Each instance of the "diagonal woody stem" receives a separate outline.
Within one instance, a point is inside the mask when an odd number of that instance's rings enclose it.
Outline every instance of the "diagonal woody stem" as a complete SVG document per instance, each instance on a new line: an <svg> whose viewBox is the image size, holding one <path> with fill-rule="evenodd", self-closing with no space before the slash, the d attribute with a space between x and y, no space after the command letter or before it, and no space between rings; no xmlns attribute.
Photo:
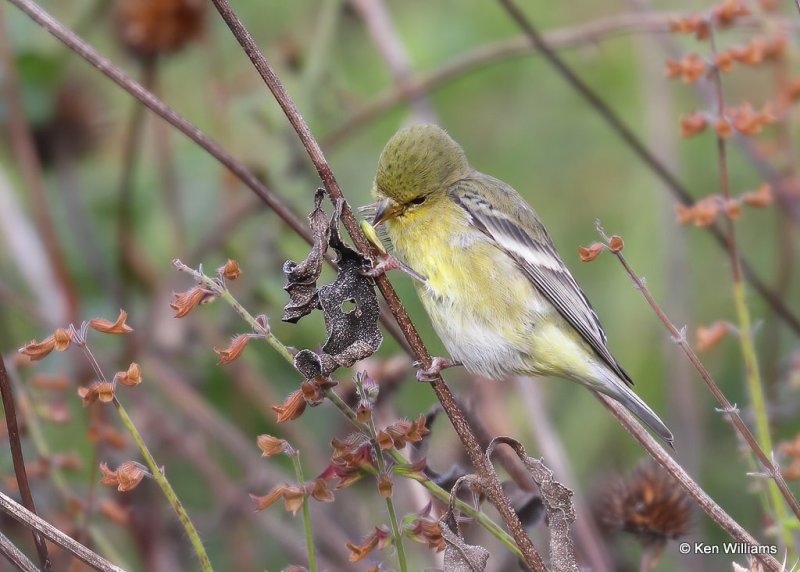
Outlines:
<svg viewBox="0 0 800 572"><path fill-rule="evenodd" d="M226 0L213 0L215 6L283 110L306 150L316 169L332 202L342 202L342 221L358 250L362 253L369 252L368 244L351 209L348 204L320 147L300 112L263 55ZM492 465L485 458L475 435L457 404L453 395L440 376L430 383L466 450L476 471L486 485L487 497L497 508L522 552L526 563L537 572L546 570L541 558L521 523L509 500L505 495ZM424 367L430 367L431 359L426 347L402 305L401 301L385 276L380 276L375 280L414 354Z"/></svg>

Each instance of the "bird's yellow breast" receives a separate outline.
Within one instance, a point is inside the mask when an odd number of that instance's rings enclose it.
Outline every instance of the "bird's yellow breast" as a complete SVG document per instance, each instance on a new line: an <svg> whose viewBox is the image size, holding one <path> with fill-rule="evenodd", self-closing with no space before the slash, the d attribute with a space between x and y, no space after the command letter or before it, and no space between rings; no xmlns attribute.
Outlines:
<svg viewBox="0 0 800 572"><path fill-rule="evenodd" d="M535 324L552 309L519 269L514 261L490 242L480 231L470 224L457 205L438 205L419 213L412 212L387 222L387 231L398 255L427 279L426 284L417 284L419 296L437 332L453 358L464 363L471 371L492 377L502 377L511 372L529 371L529 351Z"/></svg>

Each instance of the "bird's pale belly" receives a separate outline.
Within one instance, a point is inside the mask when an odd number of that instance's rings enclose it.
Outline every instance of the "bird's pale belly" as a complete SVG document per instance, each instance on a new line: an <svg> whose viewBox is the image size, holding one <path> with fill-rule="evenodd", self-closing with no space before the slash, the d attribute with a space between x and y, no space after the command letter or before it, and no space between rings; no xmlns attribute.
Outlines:
<svg viewBox="0 0 800 572"><path fill-rule="evenodd" d="M443 250L451 259L444 264L424 256L412 256L408 263L427 278L427 285L418 285L418 292L436 330L452 358L462 363L470 372L498 380L510 375L536 373L536 366L531 363L531 345L535 337L536 323L555 310L539 293L511 259L486 242L476 242L463 248Z"/></svg>

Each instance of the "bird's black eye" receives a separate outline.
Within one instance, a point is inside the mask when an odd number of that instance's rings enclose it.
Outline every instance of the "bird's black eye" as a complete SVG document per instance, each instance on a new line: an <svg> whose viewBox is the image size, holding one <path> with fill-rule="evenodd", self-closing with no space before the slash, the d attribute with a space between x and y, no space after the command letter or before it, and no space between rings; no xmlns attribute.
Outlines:
<svg viewBox="0 0 800 572"><path fill-rule="evenodd" d="M411 201L412 204L417 205L424 203L427 197L424 195L417 197Z"/></svg>

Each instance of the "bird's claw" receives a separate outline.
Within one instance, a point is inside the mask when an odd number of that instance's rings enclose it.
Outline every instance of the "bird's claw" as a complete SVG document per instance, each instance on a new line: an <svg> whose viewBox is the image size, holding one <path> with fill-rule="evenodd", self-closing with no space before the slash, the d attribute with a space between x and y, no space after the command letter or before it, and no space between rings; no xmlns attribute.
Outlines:
<svg viewBox="0 0 800 572"><path fill-rule="evenodd" d="M391 270L400 270L409 275L413 278L423 283L427 283L425 277L421 275L407 265L402 262L395 257L387 253L384 253L377 256L377 262L372 268L364 269L360 272L364 275L372 278L376 278Z"/></svg>
<svg viewBox="0 0 800 572"><path fill-rule="evenodd" d="M452 367L462 365L460 362L441 357L433 357L431 360L431 365L426 368L421 367L421 362L417 361L412 365L419 368L416 372L416 377L419 382L431 382L439 378L442 370Z"/></svg>

